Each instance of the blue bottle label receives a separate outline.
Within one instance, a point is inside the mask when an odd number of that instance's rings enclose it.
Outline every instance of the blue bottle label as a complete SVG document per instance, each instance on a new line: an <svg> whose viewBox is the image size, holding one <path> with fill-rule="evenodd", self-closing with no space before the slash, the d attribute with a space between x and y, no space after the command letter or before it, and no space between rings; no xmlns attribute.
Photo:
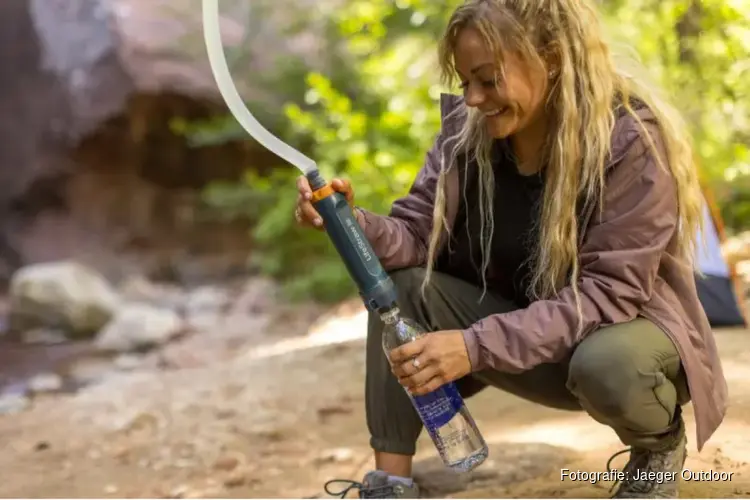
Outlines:
<svg viewBox="0 0 750 500"><path fill-rule="evenodd" d="M463 405L463 400L455 384L450 383L429 394L421 396L413 396L414 405L424 424L429 433L433 433L446 424L459 412Z"/></svg>

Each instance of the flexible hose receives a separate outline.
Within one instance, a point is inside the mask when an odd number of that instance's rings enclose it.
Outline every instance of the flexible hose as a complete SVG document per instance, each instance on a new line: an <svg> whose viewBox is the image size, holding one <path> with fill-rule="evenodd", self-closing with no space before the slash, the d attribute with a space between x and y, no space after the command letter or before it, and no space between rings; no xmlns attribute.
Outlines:
<svg viewBox="0 0 750 500"><path fill-rule="evenodd" d="M235 86L229 70L222 44L219 17L219 0L202 0L202 11L204 38L211 69L221 95L235 118L246 131L262 145L289 163L295 166L305 174L309 173L317 169L316 162L279 139L262 126L253 116L245 105Z"/></svg>

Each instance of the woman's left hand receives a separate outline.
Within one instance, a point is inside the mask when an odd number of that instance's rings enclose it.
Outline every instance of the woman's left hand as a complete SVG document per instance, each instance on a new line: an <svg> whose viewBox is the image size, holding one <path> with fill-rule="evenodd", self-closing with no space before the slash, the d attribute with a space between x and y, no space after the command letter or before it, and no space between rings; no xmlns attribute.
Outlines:
<svg viewBox="0 0 750 500"><path fill-rule="evenodd" d="M427 394L436 390L443 385L461 378L471 372L471 366L462 331L458 330L449 330L430 333L416 340L392 350L389 355L393 373L398 377L400 383L413 395L417 396Z"/></svg>

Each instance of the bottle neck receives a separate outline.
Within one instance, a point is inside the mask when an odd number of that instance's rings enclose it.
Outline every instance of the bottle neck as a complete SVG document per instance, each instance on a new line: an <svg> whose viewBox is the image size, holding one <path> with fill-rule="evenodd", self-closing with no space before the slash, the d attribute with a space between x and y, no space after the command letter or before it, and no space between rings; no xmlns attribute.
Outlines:
<svg viewBox="0 0 750 500"><path fill-rule="evenodd" d="M392 307L394 308L388 310L380 315L382 321L386 324L394 324L399 321L400 314L400 310L396 307Z"/></svg>

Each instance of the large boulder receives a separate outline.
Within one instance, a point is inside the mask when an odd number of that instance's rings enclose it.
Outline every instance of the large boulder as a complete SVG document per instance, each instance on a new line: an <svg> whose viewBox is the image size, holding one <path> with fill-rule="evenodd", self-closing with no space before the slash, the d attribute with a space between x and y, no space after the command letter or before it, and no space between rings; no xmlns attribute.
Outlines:
<svg viewBox="0 0 750 500"><path fill-rule="evenodd" d="M29 7L45 68L55 75L68 94L71 113L64 131L75 138L90 131L108 117L122 110L127 99L133 92L150 93L171 92L223 104L211 71L204 43L201 0L30 0ZM325 34L326 18L343 0L320 2L316 0L221 0L220 5L221 31L227 57L237 88L247 101L280 104L286 97L272 79L286 61L294 62L294 66L326 72L329 68L331 51Z"/></svg>
<svg viewBox="0 0 750 500"><path fill-rule="evenodd" d="M239 141L222 151L212 147L190 148L177 131L174 119L201 120L226 111L209 66L203 36L201 0L0 0L0 67L9 69L0 75L0 206L0 287L6 287L9 276L22 265L73 258L103 271L115 282L123 273L121 267L137 267L152 276L158 271L190 269L189 279L226 268L224 259L201 260L199 265L172 258L177 248L200 247L200 252L186 251L191 259L212 244L211 253L246 250L247 227L232 226L232 238L222 238L230 224L213 224L207 237L208 224L199 224L195 215L202 205L199 191L213 180L239 180L242 170L278 164L278 158L253 141L237 126ZM282 120L281 103L301 98L308 69L328 74L336 53L346 51L345 43L331 42L325 27L330 13L345 0L220 0L222 38L233 77L244 99L267 127L274 130ZM124 252L131 249L147 262L136 261Z"/></svg>
<svg viewBox="0 0 750 500"><path fill-rule="evenodd" d="M22 331L40 327L59 328L75 339L92 337L109 322L119 304L118 296L105 278L94 270L74 262L50 262L25 267L16 272L11 280L9 293L10 305L10 327L12 331Z"/></svg>

